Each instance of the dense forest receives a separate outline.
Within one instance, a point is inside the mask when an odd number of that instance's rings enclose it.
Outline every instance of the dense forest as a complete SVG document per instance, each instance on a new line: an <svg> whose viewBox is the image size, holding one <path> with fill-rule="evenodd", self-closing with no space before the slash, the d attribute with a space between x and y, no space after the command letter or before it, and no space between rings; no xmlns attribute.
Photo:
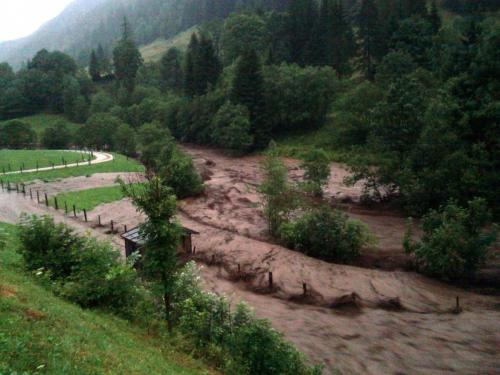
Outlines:
<svg viewBox="0 0 500 375"><path fill-rule="evenodd" d="M139 154L147 169L170 177L170 184L180 197L200 192L200 182L189 161L173 146L173 140L209 145L239 154L266 149L270 141L290 134L316 132L327 124L330 130L325 143L329 148L345 151L352 174L348 182L364 181L364 203L388 202L407 214L419 217L447 203L454 207L465 207L475 199L476 207L488 206L496 219L500 213L497 188L500 184L499 146L500 136L500 25L495 2L486 1L365 0L347 4L334 0L295 0L288 3L270 1L252 5L246 2L175 2L179 8L172 12L173 3L152 1L129 17L105 23L106 30L96 31L96 35L106 36L106 40L88 36L87 71L67 54L41 50L17 73L6 63L0 65L0 114L4 120L43 111L62 113L70 120L84 124L76 134L66 138L66 144L114 150L133 156ZM194 24L200 29L192 35L186 52L172 47L158 63L144 64L137 46L155 37L163 27L163 35L171 35ZM16 120L16 131L32 136L22 138L28 144L36 141L25 124ZM21 136L6 135L0 143L9 146L8 141ZM143 30L146 18L148 26L157 30L150 34ZM112 40L119 32L121 37L107 53ZM169 170L181 171L175 177ZM165 32L164 24L174 28Z"/></svg>

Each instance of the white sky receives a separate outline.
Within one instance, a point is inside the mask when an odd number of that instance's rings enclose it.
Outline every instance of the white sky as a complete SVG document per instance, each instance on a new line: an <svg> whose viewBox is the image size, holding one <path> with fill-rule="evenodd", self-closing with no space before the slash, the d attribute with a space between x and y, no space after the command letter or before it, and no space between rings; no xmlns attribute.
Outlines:
<svg viewBox="0 0 500 375"><path fill-rule="evenodd" d="M0 0L0 41L5 41L20 38L29 35L38 29L42 24L58 15L72 0Z"/></svg>

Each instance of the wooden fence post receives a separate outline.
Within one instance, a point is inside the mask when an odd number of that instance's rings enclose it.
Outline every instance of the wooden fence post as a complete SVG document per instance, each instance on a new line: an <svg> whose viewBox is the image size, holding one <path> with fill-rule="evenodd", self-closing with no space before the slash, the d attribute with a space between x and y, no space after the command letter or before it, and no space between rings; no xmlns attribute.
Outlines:
<svg viewBox="0 0 500 375"><path fill-rule="evenodd" d="M87 212L86 209L83 209L85 222L88 222L87 216Z"/></svg>
<svg viewBox="0 0 500 375"><path fill-rule="evenodd" d="M16 192L19 193L19 187L17 182L16 185Z"/></svg>
<svg viewBox="0 0 500 375"><path fill-rule="evenodd" d="M98 215L98 225L100 228L101 224L101 215Z"/></svg>
<svg viewBox="0 0 500 375"><path fill-rule="evenodd" d="M73 205L73 212L75 219L77 216L76 211L76 207L77 206Z"/></svg>
<svg viewBox="0 0 500 375"><path fill-rule="evenodd" d="M110 223L111 229L111 233L115 232L114 231L114 223L112 219Z"/></svg>
<svg viewBox="0 0 500 375"><path fill-rule="evenodd" d="M30 187L29 191L30 195L30 199L33 200L32 190Z"/></svg>
<svg viewBox="0 0 500 375"><path fill-rule="evenodd" d="M127 233L128 232L127 227L127 225L124 225L124 233Z"/></svg>
<svg viewBox="0 0 500 375"><path fill-rule="evenodd" d="M307 285L304 281L303 286L303 296L306 296L307 294Z"/></svg>
<svg viewBox="0 0 500 375"><path fill-rule="evenodd" d="M57 197L54 196L54 201L55 209L57 210L59 209L58 204Z"/></svg>
<svg viewBox="0 0 500 375"><path fill-rule="evenodd" d="M44 193L45 197L45 203L47 207L49 207L49 203L47 193Z"/></svg>
<svg viewBox="0 0 500 375"><path fill-rule="evenodd" d="M68 215L68 210L67 201L64 202L65 210L65 215Z"/></svg>
<svg viewBox="0 0 500 375"><path fill-rule="evenodd" d="M272 290L273 288L273 273L270 271L268 275L269 283L269 289Z"/></svg>
<svg viewBox="0 0 500 375"><path fill-rule="evenodd" d="M37 189L37 203L40 204L40 199L39 192Z"/></svg>

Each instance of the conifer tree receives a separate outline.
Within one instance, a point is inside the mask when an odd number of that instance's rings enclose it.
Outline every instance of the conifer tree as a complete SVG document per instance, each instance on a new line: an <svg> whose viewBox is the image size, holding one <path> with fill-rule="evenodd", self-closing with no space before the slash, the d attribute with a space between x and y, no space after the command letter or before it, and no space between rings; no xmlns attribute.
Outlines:
<svg viewBox="0 0 500 375"><path fill-rule="evenodd" d="M436 0L432 0L431 8L429 14L429 22L431 23L433 30L434 33L436 33L440 30L442 23L440 15L437 7Z"/></svg>
<svg viewBox="0 0 500 375"><path fill-rule="evenodd" d="M330 65L336 70L339 75L343 75L349 73L349 60L356 54L356 49L352 27L351 23L345 14L341 0L337 0L333 5L331 11L331 20L333 27L330 28L330 39L332 40L330 48Z"/></svg>
<svg viewBox="0 0 500 375"><path fill-rule="evenodd" d="M209 86L214 86L217 81L222 69L221 64L217 56L212 40L203 35L200 40L198 50L195 66L195 74L197 86L197 95L204 95L208 90Z"/></svg>
<svg viewBox="0 0 500 375"><path fill-rule="evenodd" d="M109 73L110 69L110 65L108 57L106 53L106 52L101 44L99 44L96 53L100 71L101 74L108 73Z"/></svg>
<svg viewBox="0 0 500 375"><path fill-rule="evenodd" d="M162 82L161 81L163 91L170 90L179 91L182 87L182 70L180 64L180 53L178 49L174 48L170 48L163 56L160 63L160 71Z"/></svg>
<svg viewBox="0 0 500 375"><path fill-rule="evenodd" d="M384 43L382 30L378 15L378 10L374 0L362 0L361 7L358 16L358 36L360 44L361 56L361 64L367 79L373 80L375 76L375 69L377 60L382 56Z"/></svg>
<svg viewBox="0 0 500 375"><path fill-rule="evenodd" d="M199 41L196 33L192 33L191 37L187 52L186 58L185 77L185 94L190 97L195 96L196 92L196 88L195 65L197 60Z"/></svg>
<svg viewBox="0 0 500 375"><path fill-rule="evenodd" d="M317 17L317 9L315 0L292 0L289 10L288 29L289 40L291 51L291 61L302 65L309 64L311 52L311 41Z"/></svg>
<svg viewBox="0 0 500 375"><path fill-rule="evenodd" d="M235 75L233 82L231 96L231 101L235 104L240 104L246 106L249 111L252 128L251 131L255 141L255 147L260 148L268 146L270 138L270 130L265 121L265 103L263 95L263 87L264 83L262 73L261 63L255 49L249 49L240 57L237 63Z"/></svg>
<svg viewBox="0 0 500 375"><path fill-rule="evenodd" d="M332 45L332 36L333 22L331 16L331 7L330 0L322 0L320 6L319 15L312 33L311 42L309 43L310 53L310 63L320 66L324 66L329 64L331 60L331 55L332 49L337 48Z"/></svg>
<svg viewBox="0 0 500 375"><path fill-rule="evenodd" d="M142 57L132 37L126 17L123 24L122 37L120 41L113 51L113 57L116 77L119 85L125 88L129 93L133 92L135 85L135 81L139 67L142 65Z"/></svg>
<svg viewBox="0 0 500 375"><path fill-rule="evenodd" d="M93 81L95 82L99 81L101 77L100 72L99 65L95 50L92 50L91 52L89 66L89 73Z"/></svg>

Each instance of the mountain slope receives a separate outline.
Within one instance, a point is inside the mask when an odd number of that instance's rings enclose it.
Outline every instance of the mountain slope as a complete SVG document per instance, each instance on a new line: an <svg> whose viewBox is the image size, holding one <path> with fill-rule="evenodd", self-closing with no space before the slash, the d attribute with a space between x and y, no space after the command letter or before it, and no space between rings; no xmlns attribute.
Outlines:
<svg viewBox="0 0 500 375"><path fill-rule="evenodd" d="M30 36L18 40L0 43L0 61L5 61L18 68L38 51L43 48L51 50L57 49L70 54L80 63L86 63L91 49L102 44L109 53L114 43L121 34L121 27L124 16L128 19L133 31L135 39L139 45L148 44L159 38L170 38L178 33L204 21L219 17L225 17L231 12L241 10L248 7L260 6L264 8L278 9L283 10L288 6L289 0L242 0L238 1L230 0L75 0L58 16L44 25L36 32Z"/></svg>

